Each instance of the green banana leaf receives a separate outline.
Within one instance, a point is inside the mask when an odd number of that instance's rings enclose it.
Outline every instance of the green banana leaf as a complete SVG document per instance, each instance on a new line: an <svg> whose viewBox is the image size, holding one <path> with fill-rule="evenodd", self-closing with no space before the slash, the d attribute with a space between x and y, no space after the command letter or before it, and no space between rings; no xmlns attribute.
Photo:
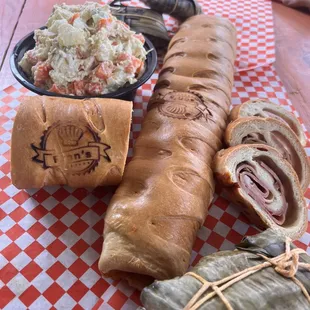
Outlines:
<svg viewBox="0 0 310 310"><path fill-rule="evenodd" d="M154 45L159 46L167 46L170 40L162 15L159 13L149 9L141 8L120 5L116 5L114 2L110 3L111 12L115 17L129 25L131 29L138 33L142 33L150 38Z"/></svg>
<svg viewBox="0 0 310 310"><path fill-rule="evenodd" d="M152 9L160 13L163 13L168 14L182 21L183 21L192 16L195 15L201 14L202 12L201 8L196 0L141 0Z"/></svg>
<svg viewBox="0 0 310 310"><path fill-rule="evenodd" d="M223 291L223 293L231 305L234 310L303 310L310 309L310 304L298 285L294 283L292 279L283 276L275 271L274 267L267 267L234 284ZM208 281L211 282L217 281L250 267L263 263L265 260L257 254L262 254L270 258L275 257L285 252L285 237L274 231L269 229L257 235L246 237L241 244L237 245L237 250L233 251L223 251L202 258L197 265L192 271ZM163 281L156 281L151 285L143 290L141 296L141 300L146 310L161 309L161 310L174 309L176 310L183 309L200 288L202 284L199 280L189 275L185 275L174 279ZM216 294L214 297L203 304L198 310L212 310L227 309L222 300ZM295 276L304 286L310 294L310 272L303 269L299 268ZM299 258L299 262L310 263L310 257L306 254L301 254ZM213 292L210 288L206 293ZM291 249L296 247L291 244Z"/></svg>

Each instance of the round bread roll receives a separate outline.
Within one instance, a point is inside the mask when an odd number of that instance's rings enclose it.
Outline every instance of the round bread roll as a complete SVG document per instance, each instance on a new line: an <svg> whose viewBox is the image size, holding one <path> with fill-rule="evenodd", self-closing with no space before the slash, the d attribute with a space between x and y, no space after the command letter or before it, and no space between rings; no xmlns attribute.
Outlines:
<svg viewBox="0 0 310 310"><path fill-rule="evenodd" d="M272 118L248 117L243 118L239 118L228 125L225 134L225 141L228 146L235 146L241 144L248 144L259 143L268 145L274 147L282 156L285 159L292 165L296 172L300 182L303 193L307 190L310 180L310 168L307 155L299 140L292 130L282 122Z"/></svg>
<svg viewBox="0 0 310 310"><path fill-rule="evenodd" d="M216 155L213 163L215 174L220 184L226 187L231 200L235 203L243 206L244 213L249 219L253 223L260 227L270 227L283 233L293 239L297 239L302 236L306 229L307 225L307 208L297 176L291 165L273 148L262 144L254 144L252 145L240 145L219 151Z"/></svg>
<svg viewBox="0 0 310 310"><path fill-rule="evenodd" d="M307 142L307 138L300 123L294 115L286 110L285 108L279 105L275 104L263 99L254 99L246 102L233 108L230 114L230 120L233 121L241 117L248 117L252 116L265 117L269 117L274 118L284 123L290 127L294 132L297 136L303 146L305 146Z"/></svg>

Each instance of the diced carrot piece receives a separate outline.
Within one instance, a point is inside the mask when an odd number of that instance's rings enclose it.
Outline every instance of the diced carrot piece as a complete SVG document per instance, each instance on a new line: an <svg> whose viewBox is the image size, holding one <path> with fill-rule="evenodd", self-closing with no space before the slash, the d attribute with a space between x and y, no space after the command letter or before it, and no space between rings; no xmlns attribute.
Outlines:
<svg viewBox="0 0 310 310"><path fill-rule="evenodd" d="M98 78L106 80L111 76L113 72L115 67L111 61L104 61L100 64L99 64L95 70L95 74Z"/></svg>
<svg viewBox="0 0 310 310"><path fill-rule="evenodd" d="M124 61L128 60L131 62L125 66L125 72L132 74L136 73L138 74L141 70L143 67L143 63L141 60L134 56L127 53L121 53L117 58L118 61Z"/></svg>
<svg viewBox="0 0 310 310"><path fill-rule="evenodd" d="M143 62L139 59L134 56L131 56L131 63L125 67L125 72L132 74L139 74L143 67Z"/></svg>
<svg viewBox="0 0 310 310"><path fill-rule="evenodd" d="M86 84L86 92L91 95L98 95L102 94L103 90L103 85L102 85L99 83L90 83Z"/></svg>
<svg viewBox="0 0 310 310"><path fill-rule="evenodd" d="M53 84L51 88L47 91L52 92L60 94L67 94L67 92L65 88L63 87L59 87L55 84Z"/></svg>
<svg viewBox="0 0 310 310"><path fill-rule="evenodd" d="M49 78L49 72L52 68L50 65L43 62L39 62L35 65L34 74L34 85L39 87L46 82Z"/></svg>
<svg viewBox="0 0 310 310"><path fill-rule="evenodd" d="M27 54L27 58L28 62L32 65L36 65L38 62L38 57L35 55L33 50L30 50Z"/></svg>
<svg viewBox="0 0 310 310"><path fill-rule="evenodd" d="M103 18L99 20L98 24L98 28L101 29L102 27L106 27L112 23L112 18L110 17L108 18Z"/></svg>
<svg viewBox="0 0 310 310"><path fill-rule="evenodd" d="M140 66L139 64L139 67L137 67L136 74L139 75L143 69L144 68L144 64L141 60Z"/></svg>
<svg viewBox="0 0 310 310"><path fill-rule="evenodd" d="M73 93L78 96L84 96L85 94L85 81L81 80L79 81L75 81L72 83Z"/></svg>
<svg viewBox="0 0 310 310"><path fill-rule="evenodd" d="M136 71L138 71L138 69L141 69L141 67L143 64L143 62L139 59L134 56L132 56L132 61L134 68L135 66ZM136 72L138 73L140 72Z"/></svg>
<svg viewBox="0 0 310 310"><path fill-rule="evenodd" d="M134 38L135 37L139 40L144 44L145 43L145 39L143 35L140 33L138 34L134 34Z"/></svg>
<svg viewBox="0 0 310 310"><path fill-rule="evenodd" d="M82 80L78 80L80 81L75 81L68 84L68 93L71 94L79 96L84 96L85 94L86 82Z"/></svg>
<svg viewBox="0 0 310 310"><path fill-rule="evenodd" d="M68 82L67 89L67 93L71 95L73 94L74 96L75 92L74 86L73 82L69 83Z"/></svg>
<svg viewBox="0 0 310 310"><path fill-rule="evenodd" d="M76 19L80 17L80 14L78 13L74 13L74 14L68 21L68 23L72 25Z"/></svg>
<svg viewBox="0 0 310 310"><path fill-rule="evenodd" d="M134 74L135 73L135 69L133 65L132 64L128 64L130 65L127 65L124 69L126 73L130 74Z"/></svg>
<svg viewBox="0 0 310 310"><path fill-rule="evenodd" d="M117 61L123 61L128 60L132 57L127 53L124 52L118 55L120 56L117 57Z"/></svg>

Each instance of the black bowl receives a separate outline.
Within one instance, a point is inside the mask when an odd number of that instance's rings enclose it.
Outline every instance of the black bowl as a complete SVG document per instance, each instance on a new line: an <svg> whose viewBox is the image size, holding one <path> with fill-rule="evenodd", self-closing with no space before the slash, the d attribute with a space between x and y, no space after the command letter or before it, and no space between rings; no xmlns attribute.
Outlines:
<svg viewBox="0 0 310 310"><path fill-rule="evenodd" d="M33 49L35 45L34 36L34 32L31 32L17 43L10 58L10 67L12 72L14 76L23 86L32 91L40 95L62 97L80 99L95 97L104 98L116 98L126 100L133 100L135 96L137 88L138 88L148 80L152 75L156 67L157 63L157 54L155 49L153 45L149 39L145 36L145 42L144 46L147 51L150 50L146 57L145 66L145 70L143 74L139 78L136 83L127 85L121 88L114 92L108 93L103 95L91 96L74 96L66 95L50 92L35 86L29 77L22 69L18 64L18 63L22 58L25 53L29 50ZM45 27L40 28L44 29Z"/></svg>

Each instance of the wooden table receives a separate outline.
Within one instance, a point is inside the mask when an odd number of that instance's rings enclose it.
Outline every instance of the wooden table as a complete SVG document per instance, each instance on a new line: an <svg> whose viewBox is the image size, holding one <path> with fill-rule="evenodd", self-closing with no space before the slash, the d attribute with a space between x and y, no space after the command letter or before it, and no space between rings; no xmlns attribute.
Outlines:
<svg viewBox="0 0 310 310"><path fill-rule="evenodd" d="M33 30L43 26L46 22L52 11L53 6L58 3L59 4L65 3L70 4L82 4L86 2L86 0L1 0L0 9L0 91L16 82L16 81L11 72L9 66L9 58L16 43L22 38Z"/></svg>
<svg viewBox="0 0 310 310"><path fill-rule="evenodd" d="M285 86L294 105L301 116L308 130L310 130L310 27L310 14L306 11L301 11L288 8L279 3L273 2L273 6L275 27L277 60L275 66ZM14 83L15 80L10 71L9 66L9 57L15 44L24 36L45 23L51 11L54 4L65 2L69 4L85 3L85 0L14 0L1 0L0 11L0 90Z"/></svg>

